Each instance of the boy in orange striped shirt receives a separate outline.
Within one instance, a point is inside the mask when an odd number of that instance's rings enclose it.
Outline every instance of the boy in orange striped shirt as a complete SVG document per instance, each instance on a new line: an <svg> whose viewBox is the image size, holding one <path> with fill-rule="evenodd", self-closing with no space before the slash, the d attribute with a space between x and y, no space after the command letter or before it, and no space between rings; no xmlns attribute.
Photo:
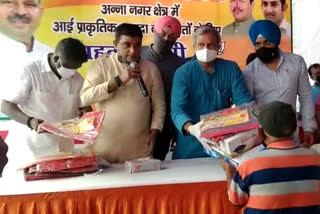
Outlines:
<svg viewBox="0 0 320 214"><path fill-rule="evenodd" d="M266 213L270 214L277 213L296 214L303 213L314 214L319 213L320 201L320 156L313 150L299 147L291 140L297 126L296 115L291 105L276 101L265 105L256 109L255 113L261 126L265 144L267 149L257 153L244 161L236 169L224 162L220 163L225 170L228 184L228 194L230 202L238 207L245 207L245 214L262 214Z"/></svg>

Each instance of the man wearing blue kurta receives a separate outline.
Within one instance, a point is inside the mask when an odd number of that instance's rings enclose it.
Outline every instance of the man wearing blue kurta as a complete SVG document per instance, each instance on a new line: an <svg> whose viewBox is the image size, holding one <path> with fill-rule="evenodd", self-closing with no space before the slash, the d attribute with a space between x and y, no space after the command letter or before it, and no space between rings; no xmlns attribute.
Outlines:
<svg viewBox="0 0 320 214"><path fill-rule="evenodd" d="M172 92L171 115L174 123L178 130L177 140L177 144L173 152L173 159L182 159L204 157L208 156L204 153L202 145L198 142L197 137L199 137L199 126L194 125L200 121L200 115L220 110L231 106L231 99L234 104L239 105L253 101L244 80L241 71L235 62L217 58L217 53L221 39L220 35L214 28L207 26L202 26L193 34L193 43L196 53L196 57L178 69L174 76Z"/></svg>

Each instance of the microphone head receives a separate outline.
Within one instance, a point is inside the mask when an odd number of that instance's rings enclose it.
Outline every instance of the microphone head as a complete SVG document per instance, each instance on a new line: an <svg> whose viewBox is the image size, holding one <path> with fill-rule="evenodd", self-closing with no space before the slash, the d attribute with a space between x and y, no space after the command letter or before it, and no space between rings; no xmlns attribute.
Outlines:
<svg viewBox="0 0 320 214"><path fill-rule="evenodd" d="M138 63L136 62L131 62L129 67L135 69L137 67Z"/></svg>

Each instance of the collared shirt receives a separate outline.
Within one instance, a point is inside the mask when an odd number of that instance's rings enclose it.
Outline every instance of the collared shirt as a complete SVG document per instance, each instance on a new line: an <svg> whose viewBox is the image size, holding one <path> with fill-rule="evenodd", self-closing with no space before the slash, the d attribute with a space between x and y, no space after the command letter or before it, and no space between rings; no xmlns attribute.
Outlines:
<svg viewBox="0 0 320 214"><path fill-rule="evenodd" d="M41 119L48 122L55 122L61 120L71 119L77 116L78 108L82 107L79 95L81 89L84 81L80 74L77 72L72 76L67 79L63 79L59 80L57 76L52 71L49 64L47 55L40 60L35 61L25 66L24 70L20 75L16 83L6 92L5 100L18 104L19 108L26 114L35 118ZM67 107L61 108L64 105L63 98L68 96L75 101L73 103L74 109L71 105ZM51 99L39 99L43 95ZM62 115L61 111L68 111L65 116ZM35 105L42 105L47 107L40 108L39 106L35 107ZM49 108L53 111L47 112L48 108L47 106L52 106ZM56 120L52 121L54 117Z"/></svg>
<svg viewBox="0 0 320 214"><path fill-rule="evenodd" d="M164 87L166 101L167 111L165 124L166 128L170 128L166 126L173 126L170 114L171 110L170 111L171 101L171 97L172 85L174 74L177 68L181 66L184 62L184 59L171 52L168 53L161 58L158 57L156 53L152 50L151 45L150 46L146 46L142 47L141 51L141 55L142 59L145 59L150 61L157 65L161 75Z"/></svg>
<svg viewBox="0 0 320 214"><path fill-rule="evenodd" d="M30 52L28 52L29 59L32 61L36 60L41 59L47 55L49 53L54 53L54 49L42 43L36 39L34 39L33 42L32 51Z"/></svg>
<svg viewBox="0 0 320 214"><path fill-rule="evenodd" d="M150 153L152 148L146 145L151 129L155 129L162 130L165 117L165 102L163 86L159 70L152 62L141 59L138 65L146 87L150 95L147 98L142 95L141 90L136 80L132 79L111 93L108 92L108 84L114 81L114 77L122 74L128 66L119 61L117 52L107 57L101 57L93 61L91 66L88 71L80 96L85 105L95 104L95 108L106 112L99 135L93 145L93 152L97 155L112 163L135 159L143 157Z"/></svg>
<svg viewBox="0 0 320 214"><path fill-rule="evenodd" d="M286 36L291 37L291 25L287 22L285 18L284 17L279 27L281 31L282 35L282 36Z"/></svg>
<svg viewBox="0 0 320 214"><path fill-rule="evenodd" d="M0 86L0 98L4 98L2 97L7 93L7 89L10 88L18 74L23 71L24 67L24 65L28 63L28 58L25 45L21 43L15 41L0 33L0 56L1 62L0 66L1 72L3 75L0 81L1 81Z"/></svg>
<svg viewBox="0 0 320 214"><path fill-rule="evenodd" d="M79 112L79 107L81 107L79 95L83 83L83 79L78 72L67 79L63 79L59 80L55 73L51 71L47 55L42 60L38 60L26 65L22 73L21 71L13 83L6 90L5 96L3 99L17 104L20 110L28 116L43 120L47 122L56 122L75 118ZM21 164L41 156L55 155L59 152L71 152L73 148L73 140L46 133L39 134L31 130L25 125L12 121L12 129L10 129L7 140L10 148L8 153L9 161L5 175L10 174L12 170L16 170Z"/></svg>
<svg viewBox="0 0 320 214"><path fill-rule="evenodd" d="M312 149L300 148L291 140L283 141L273 142L268 145L267 149L256 153L251 157L243 161L237 169L230 184L228 192L229 199L234 205L241 206L245 206L245 214L255 213L256 214L294 213L309 213L316 214L320 205L320 193L319 189L320 177L320 155Z"/></svg>
<svg viewBox="0 0 320 214"><path fill-rule="evenodd" d="M244 70L244 77L255 102L260 105L274 101L279 101L291 104L294 109L296 109L297 94L299 97L299 101L301 106L302 124L305 131L313 131L316 127L314 116L314 105L313 105L311 88L308 76L307 69L304 59L298 55L287 53L280 53L280 58L277 70L275 71L270 69L258 58L252 61Z"/></svg>
<svg viewBox="0 0 320 214"><path fill-rule="evenodd" d="M223 26L222 35L248 35L249 29L252 23L256 22L255 21L251 16L250 18L242 22L234 22L224 27Z"/></svg>
<svg viewBox="0 0 320 214"><path fill-rule="evenodd" d="M12 39L1 33L0 34L0 48L1 46L0 54L1 64L0 66L1 72L6 74L1 78L0 85L0 100L6 97L8 92L8 88L11 88L12 85L16 84L17 80L27 64L35 60L41 59L43 57L47 56L48 53L52 52L52 49L36 40L33 41L33 48L31 52L26 52L26 46L22 43L16 41ZM0 112L0 117L5 117L5 115Z"/></svg>
<svg viewBox="0 0 320 214"><path fill-rule="evenodd" d="M239 105L252 101L252 99L246 85L241 71L235 62L217 58L214 63L214 67L210 76L199 63L198 60L194 59L183 65L176 71L173 82L171 110L171 115L174 123L178 130L177 143L173 153L173 159L193 158L209 156L204 153L202 146L196 138L192 136L183 136L183 127L186 122L191 121L195 124L200 121L200 116L209 113L230 107L231 103L231 98L234 104Z"/></svg>

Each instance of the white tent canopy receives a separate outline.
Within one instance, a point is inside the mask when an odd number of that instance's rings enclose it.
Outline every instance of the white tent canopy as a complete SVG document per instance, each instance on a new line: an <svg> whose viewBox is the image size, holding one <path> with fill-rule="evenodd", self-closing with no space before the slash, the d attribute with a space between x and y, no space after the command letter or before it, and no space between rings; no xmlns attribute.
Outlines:
<svg viewBox="0 0 320 214"><path fill-rule="evenodd" d="M292 7L293 29L293 52L302 56L303 56L306 62L307 66L309 66L314 63L320 63L320 20L319 22L320 15L319 10L320 12L320 0L292 0Z"/></svg>

